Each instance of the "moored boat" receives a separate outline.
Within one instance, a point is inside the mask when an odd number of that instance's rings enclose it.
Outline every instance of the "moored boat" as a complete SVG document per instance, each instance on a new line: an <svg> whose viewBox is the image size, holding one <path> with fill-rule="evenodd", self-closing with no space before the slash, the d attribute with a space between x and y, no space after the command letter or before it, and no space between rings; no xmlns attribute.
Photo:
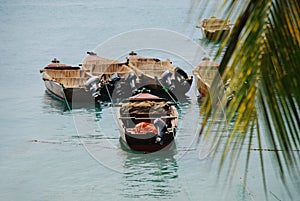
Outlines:
<svg viewBox="0 0 300 201"><path fill-rule="evenodd" d="M92 103L95 101L94 97L90 91L86 90L85 82L91 77L87 71L83 70L77 66L72 66L60 63L57 59L53 59L52 62L42 69L40 72L46 88L49 93L59 99L71 105L75 103Z"/></svg>
<svg viewBox="0 0 300 201"><path fill-rule="evenodd" d="M198 65L196 69L193 72L196 78L198 92L200 93L201 97L205 97L209 95L210 95L210 91L212 83L217 75L218 76L219 76L220 81L222 81L218 71L219 65L219 64L213 61L211 61L207 58L204 58ZM228 79L224 85L225 86L221 88L222 84L220 84L220 90L218 94L218 99L222 100L221 99L226 101L226 105L233 97L234 92L231 92L230 88L229 87L230 79ZM224 97L226 98L224 100L223 96Z"/></svg>
<svg viewBox="0 0 300 201"><path fill-rule="evenodd" d="M197 83L197 88L201 96L205 97L205 96L209 95L209 90L212 83L215 77L219 72L218 73L219 64L215 62L205 58L204 60L199 63L197 67L193 72L194 76L195 75Z"/></svg>
<svg viewBox="0 0 300 201"><path fill-rule="evenodd" d="M178 122L178 113L175 105L168 102L164 99L153 95L148 93L140 93L122 102L117 108L116 115L120 130L122 140L130 149L138 151L154 152L165 148L169 148L172 144L174 140L176 134L176 130Z"/></svg>
<svg viewBox="0 0 300 201"><path fill-rule="evenodd" d="M69 103L91 103L94 101L108 102L127 98L135 94L141 89L145 88L151 90L152 94L177 102L177 97L182 96L190 89L193 78L189 76L181 69L172 65L170 60L161 61L155 58L146 58L138 56L132 52L125 62L121 62L100 57L92 52L88 52L88 56L82 62L81 67L77 66L70 66L65 64L61 64L58 60L54 59L50 64L40 71L43 75L43 79L48 92L56 97Z"/></svg>
<svg viewBox="0 0 300 201"><path fill-rule="evenodd" d="M195 26L198 28L201 28L203 32L205 37L210 40L215 41L219 41L224 39L229 35L231 27L231 25L229 22L229 20L225 19L215 18L217 17L213 16L208 19L205 19L201 21L199 25Z"/></svg>
<svg viewBox="0 0 300 201"><path fill-rule="evenodd" d="M190 88L193 80L192 76L188 76L186 72L179 68L172 65L169 59L162 61L156 58L147 58L136 55L137 53L131 52L124 63L114 60L110 60L99 57L94 53L86 58L82 64L83 69L90 71L93 76L98 76L103 84L99 89L99 93L103 96L113 99L118 98L127 98L137 93L138 89L146 88L150 90L152 94L172 100L177 100L177 97L185 95Z"/></svg>
<svg viewBox="0 0 300 201"><path fill-rule="evenodd" d="M128 65L134 72L137 76L139 80L138 85L139 88L147 88L151 91L158 93L154 94L159 96L165 93L169 93L171 94L164 94L170 96L172 93L173 98L178 99L176 98L182 97L190 90L192 83L193 77L188 75L184 70L178 67L175 67L169 59L163 60L163 61L156 58L149 58L138 56L135 52L131 52L127 60ZM164 98L168 98L166 95Z"/></svg>
<svg viewBox="0 0 300 201"><path fill-rule="evenodd" d="M93 52L87 52L88 56L84 59L81 65L83 70L89 71L93 77L87 82L89 83L98 82L97 88L97 92L99 95L101 101L113 101L118 98L127 98L131 96L135 92L133 92L136 87L134 82L135 78L132 74L132 68L131 70L125 62L120 62L116 60L112 60L104 58L98 56Z"/></svg>

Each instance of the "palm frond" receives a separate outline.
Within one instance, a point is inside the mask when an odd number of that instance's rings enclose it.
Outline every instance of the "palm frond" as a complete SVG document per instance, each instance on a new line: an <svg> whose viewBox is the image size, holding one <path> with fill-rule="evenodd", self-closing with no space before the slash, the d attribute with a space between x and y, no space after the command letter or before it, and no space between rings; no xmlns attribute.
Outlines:
<svg viewBox="0 0 300 201"><path fill-rule="evenodd" d="M264 186L266 188L262 149L262 139L267 139L269 149L274 150L275 156L274 164L279 168L281 177L284 181L287 175L299 176L300 142L300 95L299 91L300 83L300 75L299 71L300 65L300 19L299 15L300 7L299 1L289 0L250 0L241 7L240 1L234 0L228 0L224 3L229 6L226 9L228 20L233 12L240 12L229 38L222 43L216 57L221 57L221 52L226 52L222 58L219 70L222 79L231 77L230 88L236 91L234 98L225 110L226 123L234 122L228 138L219 138L215 140L227 140L223 143L217 142L217 149L223 148L223 155L220 162L220 170L223 169L224 161L229 159L233 165L238 158L243 144L257 137L257 145L260 151L261 163ZM209 119L218 119L222 114L219 108L207 97L201 112L205 115L200 134L208 135L212 125L208 125ZM217 92L220 82L219 78L215 78L210 91L213 97L218 94ZM252 147L251 142L248 147L249 154L245 162L248 163ZM219 127L220 132L224 132L224 124Z"/></svg>

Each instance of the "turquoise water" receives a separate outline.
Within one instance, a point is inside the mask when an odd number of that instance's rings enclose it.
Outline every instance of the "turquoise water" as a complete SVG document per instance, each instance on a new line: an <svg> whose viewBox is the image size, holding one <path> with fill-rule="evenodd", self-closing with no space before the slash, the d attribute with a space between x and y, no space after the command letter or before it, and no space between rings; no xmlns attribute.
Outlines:
<svg viewBox="0 0 300 201"><path fill-rule="evenodd" d="M65 63L76 65L82 61L86 51L94 50L98 45L119 34L137 29L152 28L176 31L198 44L202 36L200 31L193 28L197 23L197 15L188 16L192 1L153 0L149 1L111 1L107 0L101 1L82 0L70 1L41 1L2 0L0 6L0 64L2 71L0 78L1 95L0 100L1 127L0 138L0 200L153 200L265 200L258 163L258 152L253 152L248 170L248 184L244 183L244 160L246 152L242 152L241 161L232 176L232 184L228 184L226 174L217 175L218 166L213 160L207 141L199 140L197 134L202 118L199 114L199 105L195 88L191 89L185 102L181 104L181 116L175 148L170 151L151 154L136 154L122 149L119 140L119 133L114 114L114 109L108 105L97 111L92 108L80 108L69 111L65 105L46 94L39 70L49 63L52 58L56 57ZM290 200L271 164L272 156L266 154L267 173L270 200ZM174 64L182 67L190 73L193 67L179 55L164 51L152 50L139 51L147 56L154 56L163 59L169 55ZM215 12L215 3L210 3L204 11L208 17ZM210 43L202 47L209 56L216 48ZM296 196L299 191L295 190L290 193ZM213 130L212 135L221 135ZM123 56L127 51L120 50Z"/></svg>

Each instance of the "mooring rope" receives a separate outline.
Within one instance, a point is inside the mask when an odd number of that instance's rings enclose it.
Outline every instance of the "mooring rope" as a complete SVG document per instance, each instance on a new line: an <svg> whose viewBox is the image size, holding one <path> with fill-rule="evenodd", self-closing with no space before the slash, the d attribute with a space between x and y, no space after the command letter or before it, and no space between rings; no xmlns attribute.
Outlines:
<svg viewBox="0 0 300 201"><path fill-rule="evenodd" d="M107 86L107 83L104 83L107 93L109 97L110 101L112 104L113 105L114 105L113 100Z"/></svg>
<svg viewBox="0 0 300 201"><path fill-rule="evenodd" d="M261 148L253 148L249 150L258 151L268 151L283 152L285 151L290 152L295 152L300 151L299 149L286 150L278 149L265 148L259 149Z"/></svg>
<svg viewBox="0 0 300 201"><path fill-rule="evenodd" d="M64 92L64 87L61 83L60 86L61 84L62 93L64 97L64 99L66 103L68 110L71 111L71 107L68 101ZM73 103L73 100L72 101Z"/></svg>
<svg viewBox="0 0 300 201"><path fill-rule="evenodd" d="M162 87L163 89L172 100L177 106L181 111L181 107L179 102L174 99L172 95L167 91L169 91L167 87L166 87L161 83L162 82L158 80L160 79L156 79Z"/></svg>

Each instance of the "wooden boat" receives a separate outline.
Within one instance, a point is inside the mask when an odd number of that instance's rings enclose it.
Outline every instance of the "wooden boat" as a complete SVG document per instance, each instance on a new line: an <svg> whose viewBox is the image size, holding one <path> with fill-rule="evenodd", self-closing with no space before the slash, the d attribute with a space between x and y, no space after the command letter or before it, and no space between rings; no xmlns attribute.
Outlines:
<svg viewBox="0 0 300 201"><path fill-rule="evenodd" d="M53 59L51 63L47 65L44 69L40 70L40 73L42 73L42 78L44 81L45 86L48 92L59 99L68 103L72 106L72 103L94 103L95 99L91 92L86 89L85 82L91 77L87 71L83 70L79 67L70 66L65 64L60 63L57 59Z"/></svg>
<svg viewBox="0 0 300 201"><path fill-rule="evenodd" d="M203 31L206 38L213 41L218 41L222 40L226 38L230 32L231 24L229 24L229 20L217 18L214 16L213 16L208 19L205 19L200 22L200 25L196 26L197 28L201 28Z"/></svg>
<svg viewBox="0 0 300 201"><path fill-rule="evenodd" d="M152 152L160 150L164 148L168 148L172 145L174 138L176 134L176 130L178 122L178 113L176 107L172 104L164 99L153 95L148 93L140 93L122 102L117 109L116 115L118 123L120 128L121 138L124 143L132 150Z"/></svg>
<svg viewBox="0 0 300 201"><path fill-rule="evenodd" d="M81 65L83 70L90 72L91 76L94 77L89 80L91 84L94 80L99 83L97 89L100 98L99 101L112 101L118 98L127 98L133 94L131 85L132 79L130 75L132 71L125 62L120 62L116 60L112 60L100 57L95 54L97 53L88 52L88 56L84 59Z"/></svg>
<svg viewBox="0 0 300 201"><path fill-rule="evenodd" d="M125 62L121 62L100 57L92 52L88 52L88 56L83 61L80 68L79 66L75 67L64 64L55 59L48 65L40 71L43 75L43 79L48 92L56 97L69 103L91 103L97 101L113 101L117 99L122 99L127 98L137 93L140 89L145 88L150 89L153 94L173 100L177 100L176 96L180 96L185 94L190 89L193 79L182 70L173 66L169 60L163 61L153 58L145 58L134 55L129 56Z"/></svg>
<svg viewBox="0 0 300 201"><path fill-rule="evenodd" d="M193 72L194 76L195 75L197 82L197 88L201 96L205 97L205 96L209 95L209 90L212 83L215 77L219 72L218 73L219 64L215 62L205 59L199 63L197 67Z"/></svg>
<svg viewBox="0 0 300 201"><path fill-rule="evenodd" d="M197 82L197 87L198 91L202 97L205 97L209 95L209 91L212 83L216 76L220 75L219 74L218 67L219 69L219 64L206 58L204 58L198 65L196 69L193 72L196 78ZM224 95L225 95L225 101L228 102L233 98L233 91L232 93L229 87L230 80L231 79L227 80L224 86L224 89L220 90L220 97Z"/></svg>
<svg viewBox="0 0 300 201"><path fill-rule="evenodd" d="M151 90L151 93L161 97L178 100L176 97L183 96L187 93L191 86L193 80L192 76L189 76L181 69L172 65L169 59L164 61L154 58L147 58L138 56L132 51L125 62L121 62L113 60L104 59L91 54L89 59L85 60L82 64L83 69L90 71L92 75L100 77L101 83L103 83L102 87L99 90L102 96L110 97L111 99L120 98L127 98L137 93L138 89L146 88Z"/></svg>
<svg viewBox="0 0 300 201"><path fill-rule="evenodd" d="M185 95L190 89L193 81L193 77L188 75L185 71L178 67L175 67L169 59L164 60L162 61L156 58L147 58L139 56L134 52L131 52L127 60L128 65L134 72L137 76L138 80L139 88L147 88L153 91L158 93L154 94L160 96L165 93L169 93L173 94L174 98L181 97ZM163 97L167 98L166 96Z"/></svg>

